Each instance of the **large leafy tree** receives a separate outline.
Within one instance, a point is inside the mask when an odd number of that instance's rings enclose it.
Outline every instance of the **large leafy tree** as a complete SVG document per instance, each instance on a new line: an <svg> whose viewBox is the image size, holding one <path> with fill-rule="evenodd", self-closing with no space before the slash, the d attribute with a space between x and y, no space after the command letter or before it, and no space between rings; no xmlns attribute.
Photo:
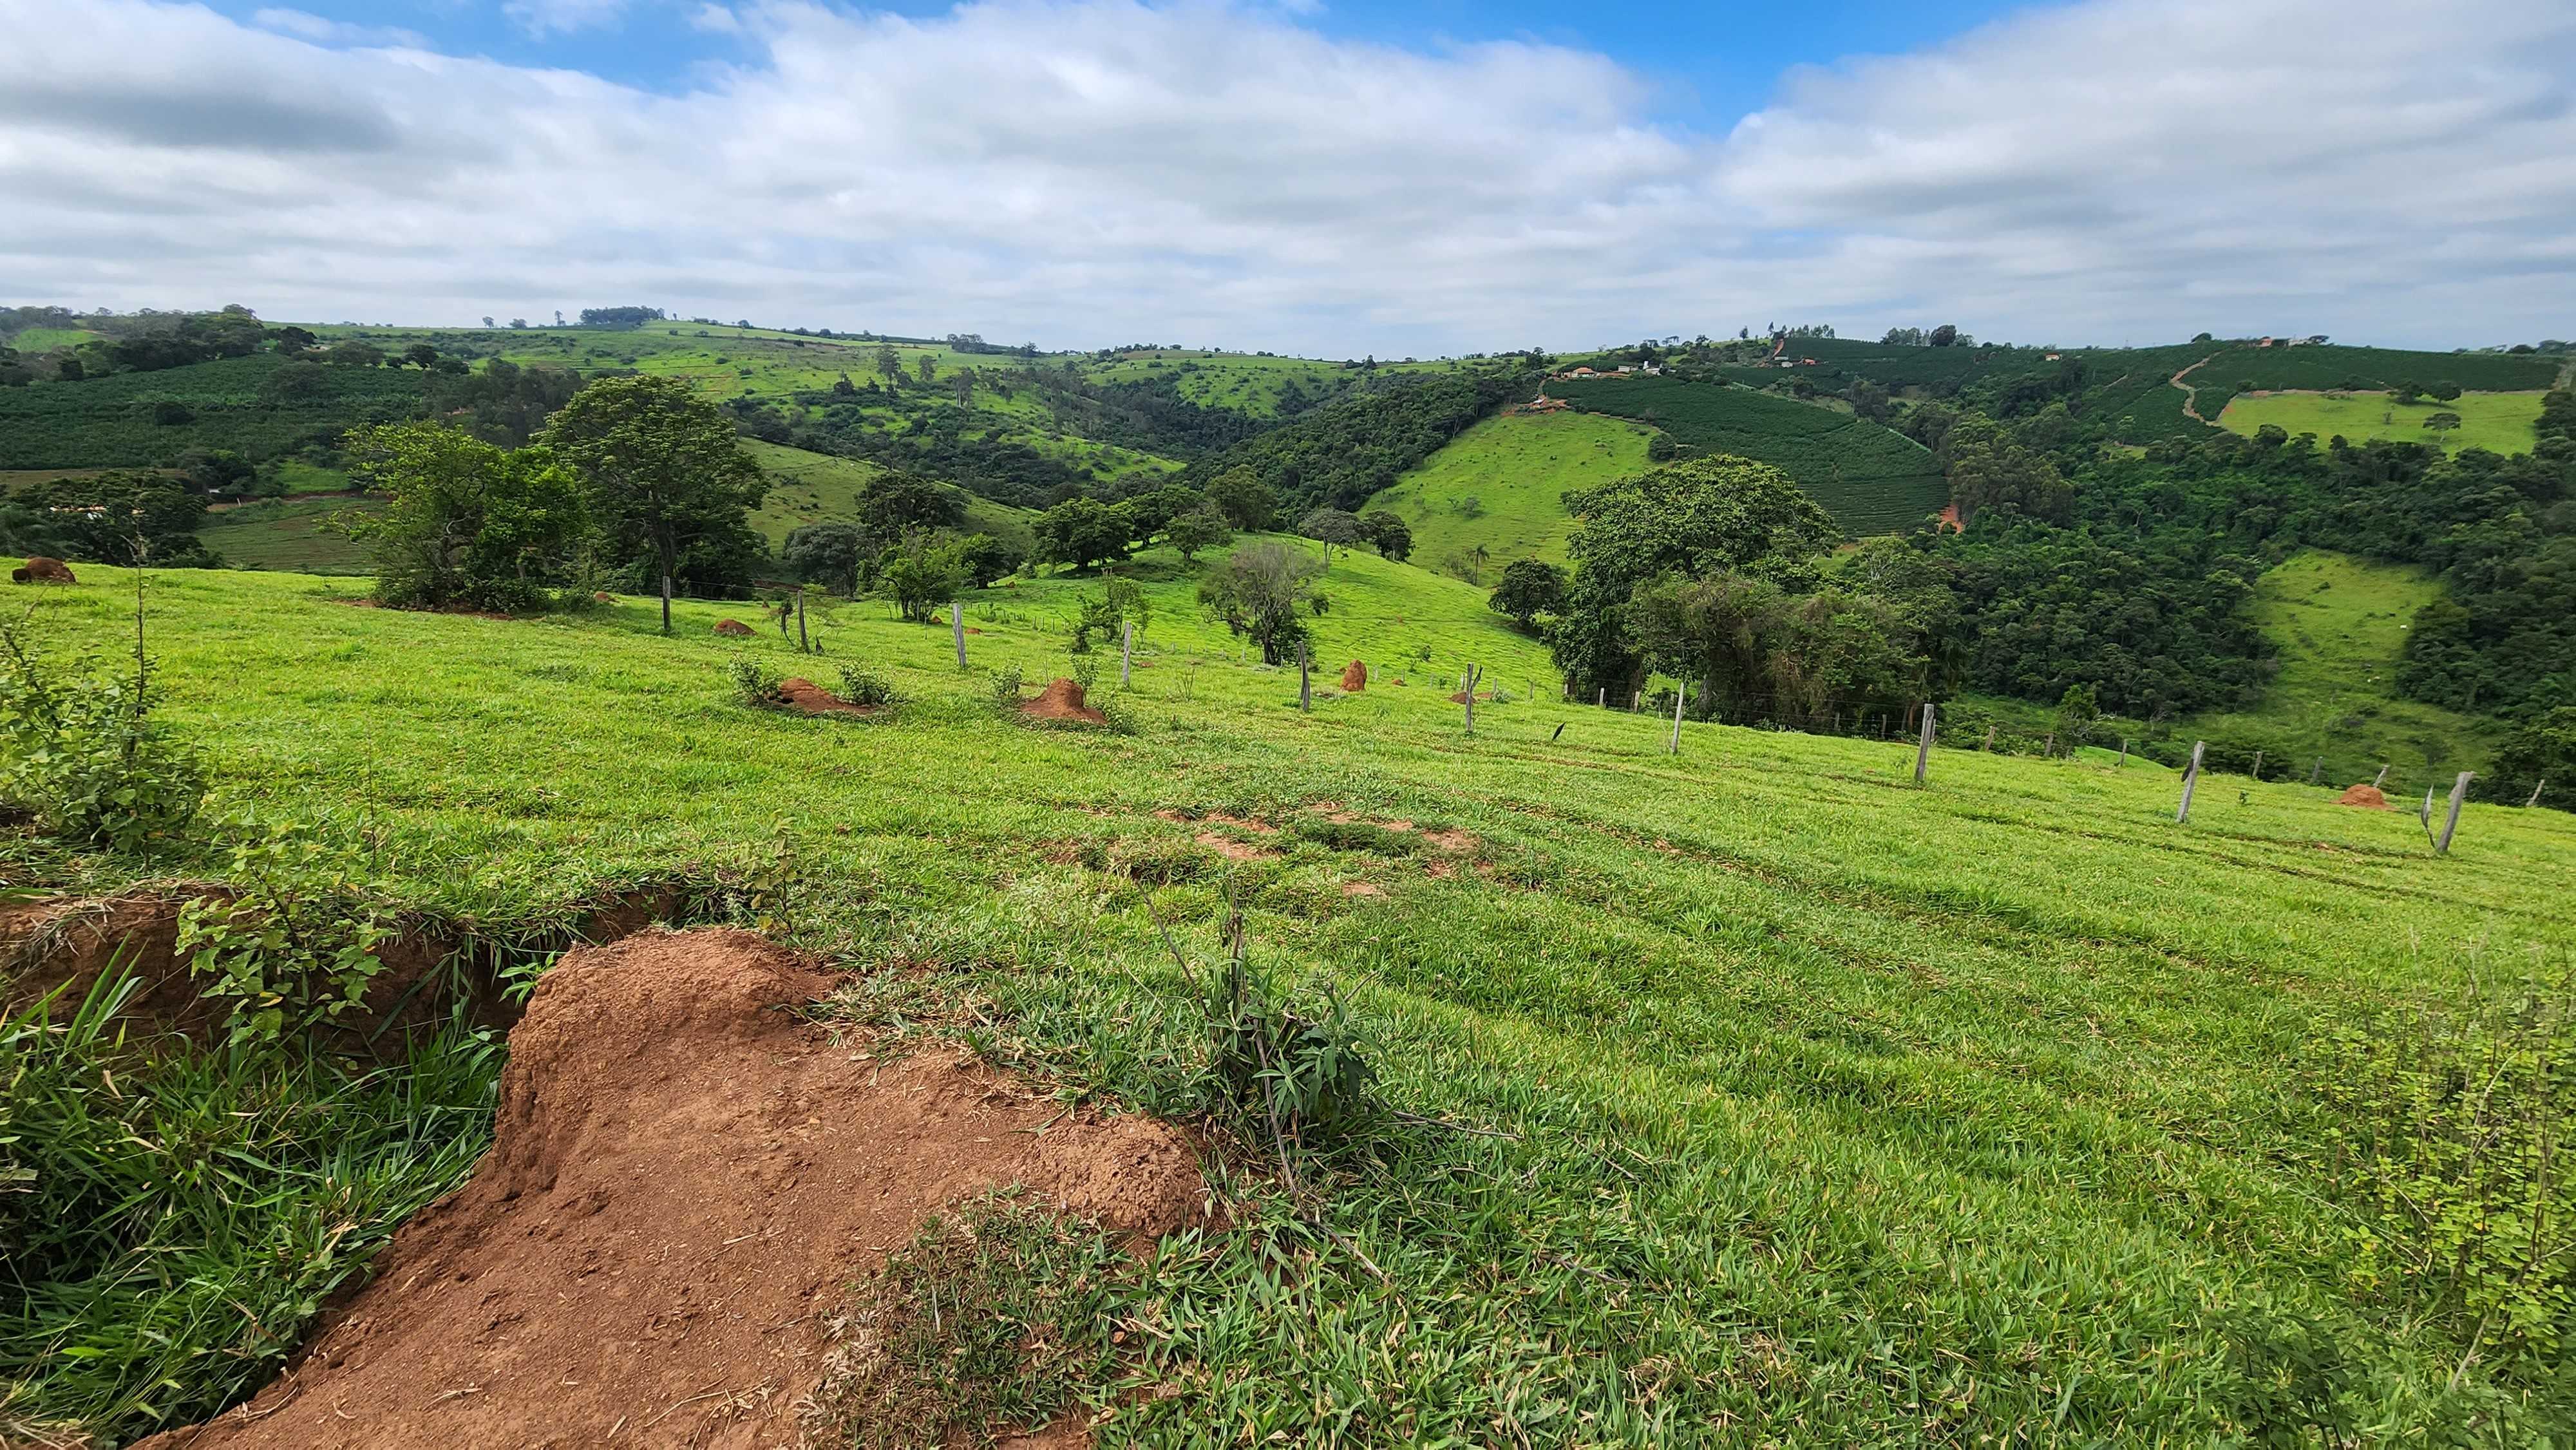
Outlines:
<svg viewBox="0 0 2576 1450"><path fill-rule="evenodd" d="M673 581L686 558L715 573L725 561L760 551L746 518L765 496L765 480L722 412L676 378L638 376L596 380L582 389L548 422L539 439L583 478L595 520L621 559L649 566L660 583L663 631L669 633Z"/></svg>
<svg viewBox="0 0 2576 1450"><path fill-rule="evenodd" d="M509 450L479 441L459 429L431 421L370 428L350 439L360 473L389 500L385 514L365 526L377 574L377 601L406 608L464 608L513 611L542 607L548 586L561 578L588 527L579 479L542 448Z"/></svg>
<svg viewBox="0 0 2576 1450"><path fill-rule="evenodd" d="M1630 630L1629 605L1639 587L1668 576L1700 580L1731 572L1795 587L1814 582L1818 558L1841 537L1829 516L1782 472L1767 465L1728 455L1712 455L1656 467L1645 473L1565 495L1565 503L1580 523L1569 547L1575 572L1551 640L1557 662L1581 695L1604 688L1622 697L1641 685L1646 662Z"/></svg>
<svg viewBox="0 0 2576 1450"><path fill-rule="evenodd" d="M1035 525L1040 559L1069 565L1078 572L1125 559L1132 552L1133 524L1125 509L1078 496L1047 510Z"/></svg>
<svg viewBox="0 0 2576 1450"><path fill-rule="evenodd" d="M1366 540L1369 532L1358 517L1341 509L1327 507L1312 510L1299 521L1298 530L1300 534L1323 544L1324 566L1328 571L1334 547L1345 547Z"/></svg>
<svg viewBox="0 0 2576 1450"><path fill-rule="evenodd" d="M1296 644L1306 636L1298 607L1314 596L1315 583L1323 571L1320 562L1310 554L1274 541L1261 541L1239 548L1200 582L1199 598L1223 619L1234 634L1248 636L1261 647L1265 664L1284 664Z"/></svg>
<svg viewBox="0 0 2576 1450"><path fill-rule="evenodd" d="M1489 599L1489 608L1510 618L1515 627L1528 633L1536 633L1540 617L1560 613L1565 603L1567 583L1563 569L1538 559L1523 559L1507 565L1496 588Z"/></svg>

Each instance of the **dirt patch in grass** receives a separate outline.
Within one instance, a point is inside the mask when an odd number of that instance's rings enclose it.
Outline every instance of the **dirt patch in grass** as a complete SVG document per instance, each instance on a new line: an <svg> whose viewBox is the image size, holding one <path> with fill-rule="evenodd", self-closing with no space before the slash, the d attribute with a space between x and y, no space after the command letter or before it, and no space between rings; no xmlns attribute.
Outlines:
<svg viewBox="0 0 2576 1450"><path fill-rule="evenodd" d="M886 1062L805 1022L796 1012L830 985L799 957L749 932L650 933L572 953L544 976L511 1040L492 1148L466 1186L401 1229L367 1287L338 1309L281 1378L239 1411L143 1442L151 1450L362 1445L400 1450L467 1445L689 1445L746 1450L798 1442L798 1407L822 1380L831 1319L850 1283L876 1271L948 1204L1018 1182L1038 1200L1144 1242L1202 1220L1207 1198L1195 1147L1176 1130L1149 1119L1078 1113L988 1069L933 1054Z"/></svg>
<svg viewBox="0 0 2576 1450"><path fill-rule="evenodd" d="M1272 849L1239 840L1214 830L1204 830L1195 834L1194 839L1197 843L1230 860L1245 862L1263 859L1279 854Z"/></svg>
<svg viewBox="0 0 2576 1450"><path fill-rule="evenodd" d="M865 716L877 713L875 708L855 704L841 699L801 677L790 677L780 681L775 689L783 706L810 715L836 714Z"/></svg>
<svg viewBox="0 0 2576 1450"><path fill-rule="evenodd" d="M1073 679L1059 678L1050 683L1036 699L1022 702L1020 708L1023 714L1037 719L1107 724L1107 718L1102 712L1087 705L1085 688Z"/></svg>

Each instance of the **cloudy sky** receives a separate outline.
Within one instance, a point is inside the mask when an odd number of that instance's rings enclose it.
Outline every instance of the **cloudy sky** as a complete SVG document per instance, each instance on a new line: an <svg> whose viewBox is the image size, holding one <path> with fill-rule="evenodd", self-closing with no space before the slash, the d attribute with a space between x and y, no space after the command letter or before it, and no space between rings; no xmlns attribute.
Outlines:
<svg viewBox="0 0 2576 1450"><path fill-rule="evenodd" d="M1424 355L1829 321L1847 336L1949 320L1980 336L2049 344L2173 341L2205 329L2445 347L2576 335L2576 5L2555 0L2079 0L2065 3L1461 0L1026 0L878 5L799 0L302 0L306 8L119 0L0 0L0 302L176 307L239 301L274 319L465 323L628 302L761 322L1086 346L1147 340L1324 354Z"/></svg>

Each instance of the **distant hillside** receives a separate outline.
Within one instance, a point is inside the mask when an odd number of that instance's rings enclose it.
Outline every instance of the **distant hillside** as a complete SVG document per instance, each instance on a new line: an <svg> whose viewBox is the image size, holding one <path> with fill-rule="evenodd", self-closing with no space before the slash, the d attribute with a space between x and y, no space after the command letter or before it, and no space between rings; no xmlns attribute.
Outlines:
<svg viewBox="0 0 2576 1450"><path fill-rule="evenodd" d="M1579 410L1627 418L1655 426L1689 449L1748 457L1780 468L1821 504L1851 536L1898 531L1913 526L1945 507L1949 493L1939 465L1929 451L1894 431L1840 411L1735 387L1660 377L1556 383L1550 391Z"/></svg>
<svg viewBox="0 0 2576 1450"><path fill-rule="evenodd" d="M1528 557L1562 562L1574 522L1561 503L1562 493L1638 473L1648 466L1647 446L1654 430L1640 423L1576 412L1509 413L1475 424L1364 506L1396 512L1413 530L1413 562L1474 582L1482 582L1508 563Z"/></svg>
<svg viewBox="0 0 2576 1450"><path fill-rule="evenodd" d="M2340 436L2354 442L2378 439L2435 445L2449 451L2475 447L2503 454L2530 453L2537 445L2537 426L2546 394L2542 392L2468 392L2453 400L2399 404L2382 391L2285 391L2236 394L2215 420L2233 432L2252 437L2264 426L2278 427L2293 437L2311 433L2321 441ZM2445 430L2427 425L2440 414L2451 414L2458 426Z"/></svg>
<svg viewBox="0 0 2576 1450"><path fill-rule="evenodd" d="M857 520L856 495L870 480L887 472L880 465L746 439L744 445L771 482L763 507L750 516L752 525L776 550L794 528L813 523ZM1034 545L1030 512L959 491L966 501L966 531L990 534L1028 551Z"/></svg>
<svg viewBox="0 0 2576 1450"><path fill-rule="evenodd" d="M191 448L230 449L260 460L310 447L331 448L348 428L415 415L424 407L430 375L408 370L295 363L272 352L159 370L0 389L0 470L166 465Z"/></svg>

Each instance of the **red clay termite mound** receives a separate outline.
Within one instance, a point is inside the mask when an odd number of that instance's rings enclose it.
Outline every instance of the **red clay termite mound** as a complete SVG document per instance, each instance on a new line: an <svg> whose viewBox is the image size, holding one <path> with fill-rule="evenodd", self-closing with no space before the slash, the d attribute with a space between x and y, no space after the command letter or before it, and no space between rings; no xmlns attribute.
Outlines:
<svg viewBox="0 0 2576 1450"><path fill-rule="evenodd" d="M750 627L736 620L724 619L716 623L713 628L716 634L732 637L750 637L754 632Z"/></svg>
<svg viewBox="0 0 2576 1450"><path fill-rule="evenodd" d="M2367 784L2357 784L2345 789L2335 804L2362 808L2384 810L2389 808L2383 792L2377 787Z"/></svg>
<svg viewBox="0 0 2576 1450"><path fill-rule="evenodd" d="M1344 693L1359 693L1365 690L1368 680L1368 669L1362 661L1354 660L1345 667L1341 677L1341 688Z"/></svg>
<svg viewBox="0 0 2576 1450"><path fill-rule="evenodd" d="M1107 718L1102 712L1087 705L1085 688L1075 680L1059 678L1051 682L1038 697L1021 705L1022 712L1034 718L1053 720L1071 720L1097 724L1107 724Z"/></svg>
<svg viewBox="0 0 2576 1450"><path fill-rule="evenodd" d="M73 572L62 560L41 556L31 556L25 560L24 566L13 568L11 575L13 582L24 583L72 584L77 582Z"/></svg>
<svg viewBox="0 0 2576 1450"><path fill-rule="evenodd" d="M779 681L777 688L778 696L788 707L810 714L841 714L864 715L874 713L871 709L842 700L801 677L790 677Z"/></svg>
<svg viewBox="0 0 2576 1450"><path fill-rule="evenodd" d="M799 1443L796 1404L819 1384L830 1318L848 1286L913 1237L936 1210L1013 1181L1142 1240L1204 1221L1206 1192L1192 1144L1151 1118L1063 1114L1062 1105L993 1072L939 1055L878 1063L794 1015L830 985L795 955L749 932L654 933L571 953L544 976L511 1039L492 1146L465 1187L406 1224L375 1268L372 1283L341 1306L283 1376L238 1411L142 1443L154 1450L367 1446L382 1450L617 1444L759 1448Z"/></svg>

